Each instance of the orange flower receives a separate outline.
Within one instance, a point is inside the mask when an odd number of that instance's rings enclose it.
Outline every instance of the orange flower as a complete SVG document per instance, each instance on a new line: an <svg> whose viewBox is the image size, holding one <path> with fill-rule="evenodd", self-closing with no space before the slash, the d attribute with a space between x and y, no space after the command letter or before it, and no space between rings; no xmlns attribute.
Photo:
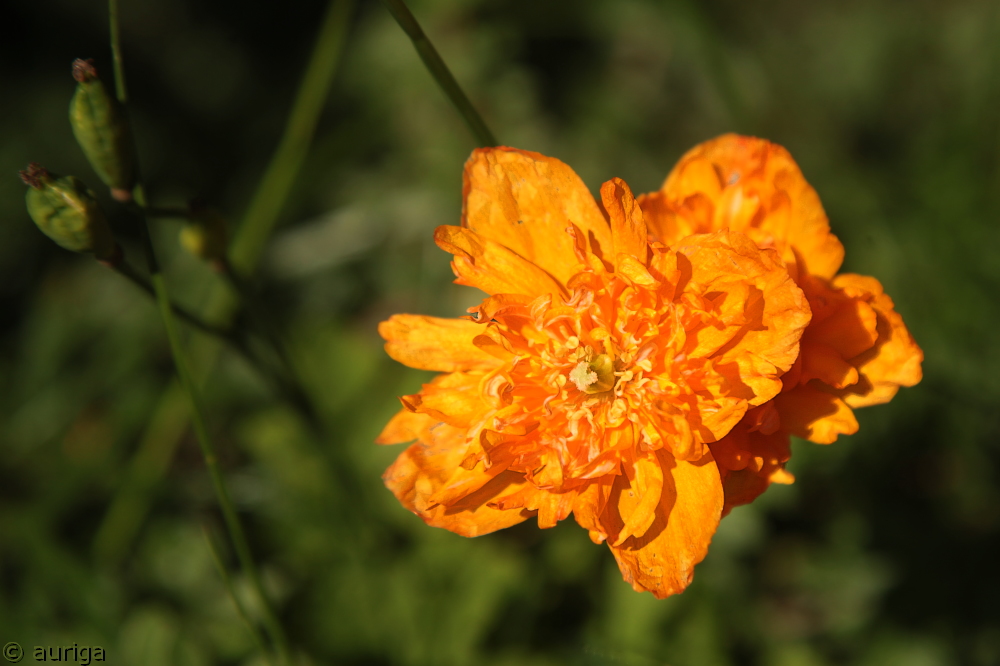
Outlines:
<svg viewBox="0 0 1000 666"><path fill-rule="evenodd" d="M851 409L890 401L899 388L920 382L922 355L877 279L853 274L837 274L844 254L842 245L832 233L818 197L784 147L759 139L729 134L700 145L688 152L670 173L660 191L638 198L653 237L669 245L692 233L704 233L726 228L747 234L762 248L775 249L809 300L813 318L801 340L801 354L792 370L783 377L784 389L774 400L749 411L729 435L711 447L724 475L727 509L751 501L772 482L790 483L794 478L783 469L789 457L789 433L823 444L834 442L839 434L852 434L859 428Z"/></svg>
<svg viewBox="0 0 1000 666"><path fill-rule="evenodd" d="M778 251L761 248L740 231L721 229L670 240L670 245L648 242L646 218L625 182L615 178L601 187L602 210L575 173L559 160L509 148L475 150L465 167L462 227L440 226L434 235L439 246L452 254L456 282L481 289L489 295L466 320L398 314L379 326L390 356L412 367L445 372L402 401L404 407L381 432L379 443L415 441L386 472L383 479L399 500L427 522L469 537L487 533L536 516L540 527L551 527L571 513L596 543L607 541L627 581L662 598L686 588L717 527L724 501L720 472L709 446L727 434L753 408L770 402L782 389L781 375L793 366L810 312L804 294L787 273Z"/></svg>

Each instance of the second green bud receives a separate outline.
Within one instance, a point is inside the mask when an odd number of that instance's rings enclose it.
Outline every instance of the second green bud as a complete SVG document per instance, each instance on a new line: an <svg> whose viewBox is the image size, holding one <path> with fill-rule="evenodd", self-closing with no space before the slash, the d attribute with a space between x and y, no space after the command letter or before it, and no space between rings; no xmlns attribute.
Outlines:
<svg viewBox="0 0 1000 666"><path fill-rule="evenodd" d="M117 245L106 220L93 193L78 179L72 176L61 177L50 173L38 164L32 163L27 170L20 172L21 178L29 187L26 194L27 209L32 219L43 233L67 250L84 253L93 253L98 260L106 261L115 257Z"/></svg>

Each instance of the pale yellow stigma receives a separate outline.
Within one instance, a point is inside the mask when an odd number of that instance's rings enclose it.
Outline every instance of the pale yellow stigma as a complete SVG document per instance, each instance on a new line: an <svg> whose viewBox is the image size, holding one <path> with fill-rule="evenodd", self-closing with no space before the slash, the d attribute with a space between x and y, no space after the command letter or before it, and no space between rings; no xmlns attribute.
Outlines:
<svg viewBox="0 0 1000 666"><path fill-rule="evenodd" d="M591 370L587 361L582 361L569 373L569 378L580 391L588 392L589 387L596 383L598 378L596 373Z"/></svg>
<svg viewBox="0 0 1000 666"><path fill-rule="evenodd" d="M614 387L615 381L613 362L610 356L606 354L599 354L589 361L581 360L569 374L569 378L580 391L591 394L607 391Z"/></svg>

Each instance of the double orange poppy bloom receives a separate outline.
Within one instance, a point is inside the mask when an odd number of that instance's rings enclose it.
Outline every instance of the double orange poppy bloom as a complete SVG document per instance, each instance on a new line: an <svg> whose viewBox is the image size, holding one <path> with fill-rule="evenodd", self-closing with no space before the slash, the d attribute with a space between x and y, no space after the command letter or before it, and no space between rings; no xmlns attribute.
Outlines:
<svg viewBox="0 0 1000 666"><path fill-rule="evenodd" d="M877 279L837 272L844 256L817 197L786 150L764 140L728 134L694 148L681 159L658 192L635 197L623 180L606 181L597 203L579 177L560 160L510 148L477 149L465 165L462 225L438 227L435 242L452 255L456 282L483 290L489 296L463 320L397 314L378 327L391 357L409 366L442 372L416 394L402 397L403 409L386 425L377 442L387 444L415 441L384 474L385 483L402 504L430 524L467 536L482 535L536 517L540 528L551 527L571 514L596 543L608 543L626 581L661 598L682 591L691 581L694 565L703 559L721 517L734 506L750 502L773 482L788 483L789 435L827 444L858 429L852 408L887 402L899 388L920 381L922 355Z"/></svg>

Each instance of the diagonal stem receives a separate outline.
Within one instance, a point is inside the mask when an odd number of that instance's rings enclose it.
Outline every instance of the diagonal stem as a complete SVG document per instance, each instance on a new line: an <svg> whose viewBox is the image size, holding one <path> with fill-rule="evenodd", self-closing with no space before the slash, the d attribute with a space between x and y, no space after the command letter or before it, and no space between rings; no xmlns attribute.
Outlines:
<svg viewBox="0 0 1000 666"><path fill-rule="evenodd" d="M235 346L239 351L243 352L243 344L237 340L236 332L231 329L223 327L207 322L197 315L176 303L172 303L171 308L175 316L202 332L216 337ZM152 283L147 279L121 256L100 262L113 270L127 279L144 292L155 299L155 293Z"/></svg>
<svg viewBox="0 0 1000 666"><path fill-rule="evenodd" d="M310 60L304 74L280 142L259 184L230 248L230 259L242 275L251 275L263 250L266 241L277 222L304 163L331 86L341 55L355 0L332 0L328 7Z"/></svg>
<svg viewBox="0 0 1000 666"><path fill-rule="evenodd" d="M178 333L171 302L150 235L144 208L147 202L141 178L137 174L134 198L139 207L132 209L136 214L151 283L158 303L179 379L189 402L192 425L213 484L217 499L239 560L260 601L265 626L282 663L286 666L291 664L290 648L285 634L265 594L260 575L252 556L247 538L218 464L218 460L205 421L198 390L190 371L186 355ZM117 96L124 109L126 100L124 71L121 57L118 8L117 0L109 0L109 10Z"/></svg>
<svg viewBox="0 0 1000 666"><path fill-rule="evenodd" d="M480 147L491 147L499 145L497 140L464 92L439 54L403 0L382 0L387 8L410 39L426 67L462 117Z"/></svg>
<svg viewBox="0 0 1000 666"><path fill-rule="evenodd" d="M288 200L292 186L306 159L340 59L355 2L351 0L330 0L326 14L318 31L310 58L287 120L282 138L267 167L230 248L230 259L242 275L252 276L259 262L264 246ZM148 509L150 492L164 478L183 430L184 393L175 380L164 393L143 435L139 450L133 459L126 484L120 489L102 523L94 542L95 553L102 561L113 562L120 560L139 528ZM213 319L230 320L236 306L227 289L215 291L206 311ZM194 341L199 360L199 380L203 382L218 354L218 348L206 339ZM322 447L324 453L340 448ZM351 478L345 470L341 476Z"/></svg>
<svg viewBox="0 0 1000 666"><path fill-rule="evenodd" d="M127 93L122 59L121 56L119 6L118 0L109 0L110 37L114 69L114 75L116 90L116 96L119 102L124 106L127 101Z"/></svg>
<svg viewBox="0 0 1000 666"><path fill-rule="evenodd" d="M268 381L297 408L304 409L303 402L309 410L309 415L314 416L315 412L304 391L294 377L290 379L258 355L248 340L235 329L209 323L190 311L171 301L171 308L175 316L206 334L211 335L226 343L267 381ZM119 247L119 254L108 261L100 262L123 276L156 301L157 297L153 284L130 264L125 259ZM288 367L289 360L282 350L277 350L279 360ZM272 345L277 343L268 336L265 336Z"/></svg>
<svg viewBox="0 0 1000 666"><path fill-rule="evenodd" d="M205 422L200 395L189 369L187 358L178 333L164 279L158 264L144 214L139 222L152 283L166 331L179 380L188 398L192 425L214 488L226 525L241 565L259 598L263 610L264 624L283 664L290 664L289 646L284 632L267 598L257 566L253 559L247 538L218 464L218 460ZM143 200L141 184L137 189L136 200L141 204Z"/></svg>

